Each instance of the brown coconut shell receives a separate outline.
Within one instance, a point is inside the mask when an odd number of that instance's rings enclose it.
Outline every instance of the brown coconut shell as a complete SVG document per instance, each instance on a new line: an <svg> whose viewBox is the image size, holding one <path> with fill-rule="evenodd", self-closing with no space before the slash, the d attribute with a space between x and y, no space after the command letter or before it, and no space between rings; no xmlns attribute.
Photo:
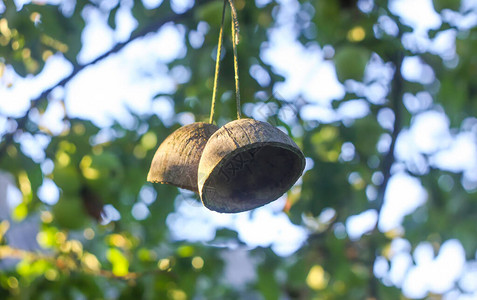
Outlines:
<svg viewBox="0 0 477 300"><path fill-rule="evenodd" d="M153 158L149 172L147 176L147 181L157 183L166 183L198 193L197 178L198 167L202 152L210 136L219 129L218 127L212 124L200 122L196 122L179 128L167 137L158 148Z"/></svg>
<svg viewBox="0 0 477 300"><path fill-rule="evenodd" d="M266 204L277 199L293 186L301 175L305 166L305 158L302 152L290 137L278 129L268 123L249 119L240 119L229 123L223 126L210 137L203 151L199 165L198 178L199 191L203 204L208 208L215 211L226 213L234 213L249 210Z"/></svg>

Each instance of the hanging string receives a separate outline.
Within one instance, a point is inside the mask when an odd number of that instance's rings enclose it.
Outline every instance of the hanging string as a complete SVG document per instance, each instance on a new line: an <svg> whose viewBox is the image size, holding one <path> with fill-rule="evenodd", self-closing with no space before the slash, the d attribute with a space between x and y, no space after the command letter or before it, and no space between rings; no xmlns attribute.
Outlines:
<svg viewBox="0 0 477 300"><path fill-rule="evenodd" d="M214 81L212 99L210 116L209 123L213 123L214 116L215 110L215 105L217 88L219 72L220 68L220 62L222 43L223 30L224 26L225 12L226 8L227 0L224 0L222 15L221 25L219 33L219 37L217 49L216 63L215 70Z"/></svg>
<svg viewBox="0 0 477 300"><path fill-rule="evenodd" d="M234 27L235 33L235 41L238 46L239 40L239 25L238 20L237 13L233 0L228 0L229 4L231 8L232 21L232 26Z"/></svg>
<svg viewBox="0 0 477 300"><path fill-rule="evenodd" d="M229 3L231 7L232 23L232 36L233 48L234 62L235 84L236 99L237 109L237 119L241 119L240 98L239 80L238 59L237 51L236 47L238 43L238 39L239 27L236 11L235 7L233 3L233 0L229 0Z"/></svg>

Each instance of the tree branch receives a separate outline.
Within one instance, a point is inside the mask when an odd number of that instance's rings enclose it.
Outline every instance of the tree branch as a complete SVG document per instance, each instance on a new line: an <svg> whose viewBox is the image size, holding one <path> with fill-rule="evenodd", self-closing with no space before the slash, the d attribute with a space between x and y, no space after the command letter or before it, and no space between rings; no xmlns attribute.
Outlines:
<svg viewBox="0 0 477 300"><path fill-rule="evenodd" d="M7 258L16 259L29 259L33 260L44 259L50 259L51 257L40 253L28 251L23 249L13 248L9 246L0 246L0 260L7 259Z"/></svg>
<svg viewBox="0 0 477 300"><path fill-rule="evenodd" d="M172 279L177 280L177 275L169 270L163 270L156 268L135 272L129 272L124 275L115 275L111 270L101 269L93 271L86 268L76 261L79 259L72 253L59 255L59 253L53 253L47 254L39 252L35 252L11 247L7 245L5 246L0 246L0 260L8 259L27 260L31 261L44 260L51 262L60 270L67 272L73 271L74 272L81 272L92 275L104 277L110 279L115 279L127 281L130 280L134 280L147 275L162 274L167 274ZM69 264L65 262L65 258L74 263Z"/></svg>
<svg viewBox="0 0 477 300"><path fill-rule="evenodd" d="M151 24L132 36L126 41L118 43L111 49L90 62L80 65L75 65L71 74L66 77L51 87L45 90L37 97L31 100L31 103L24 116L17 119L17 127L15 131L9 134L5 134L2 142L0 145L0 159L3 157L7 148L12 142L15 134L25 128L31 111L36 107L37 107L40 101L45 98L55 89L59 87L63 87L80 72L84 69L99 62L108 57L112 54L117 53L130 43L137 39L145 36L150 33L157 31L164 25L169 22L175 22L183 20L189 17L193 16L193 12L197 7L213 0L199 0L193 8L184 13L171 15L163 18L152 24Z"/></svg>
<svg viewBox="0 0 477 300"><path fill-rule="evenodd" d="M393 125L393 130L391 134L391 143L388 151L382 160L381 164L381 168L383 175L383 181L378 190L378 194L374 206L377 211L379 216L383 206L385 193L391 176L391 168L395 161L395 157L394 155L396 142L402 127L402 114L403 106L402 102L403 94L403 84L404 80L402 76L401 69L404 56L400 51L392 57L395 69L392 81L390 100L391 100L390 107L393 110L395 119ZM378 280L374 275L374 264L377 256L378 242L376 239L372 239L370 243L370 247L372 258L370 268L371 279L369 283L368 299L379 299L377 289L379 284ZM378 221L372 233L378 233Z"/></svg>
<svg viewBox="0 0 477 300"><path fill-rule="evenodd" d="M393 125L393 130L391 134L391 143L388 151L381 162L381 168L383 175L383 181L378 190L376 206L378 213L380 212L384 203L384 197L387 186L391 176L391 168L395 161L395 157L394 154L397 138L402 128L402 108L403 86L403 78L401 72L401 68L403 60L403 55L400 53L394 57L393 62L395 66L395 72L392 80L391 97L391 103L390 108L393 110L395 119Z"/></svg>

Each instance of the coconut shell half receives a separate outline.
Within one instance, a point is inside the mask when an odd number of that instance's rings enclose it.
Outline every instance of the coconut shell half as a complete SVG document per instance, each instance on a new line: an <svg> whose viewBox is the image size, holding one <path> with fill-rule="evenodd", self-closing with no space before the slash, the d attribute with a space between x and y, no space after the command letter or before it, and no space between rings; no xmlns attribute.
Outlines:
<svg viewBox="0 0 477 300"><path fill-rule="evenodd" d="M198 167L202 152L208 140L213 133L218 130L218 127L212 124L200 122L196 122L179 128L167 137L158 148L153 158L149 172L147 176L147 181L157 183L166 183L198 193L197 178Z"/></svg>
<svg viewBox="0 0 477 300"><path fill-rule="evenodd" d="M208 208L215 211L226 213L235 213L253 209L275 200L288 191L301 175L305 166L305 158L302 152L290 137L278 129L268 123L249 119L240 119L224 125L211 136L206 145L199 163L198 180L199 191L203 204Z"/></svg>

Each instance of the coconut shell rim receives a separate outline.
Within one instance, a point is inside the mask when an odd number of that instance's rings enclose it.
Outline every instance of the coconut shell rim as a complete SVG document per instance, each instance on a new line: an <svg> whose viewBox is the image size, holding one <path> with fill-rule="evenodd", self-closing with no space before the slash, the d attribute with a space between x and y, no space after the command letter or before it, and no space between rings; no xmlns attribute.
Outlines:
<svg viewBox="0 0 477 300"><path fill-rule="evenodd" d="M168 181L160 180L147 180L147 182L153 183L166 184L177 187L177 188L186 189L197 194L198 194L198 190L194 190L193 187L182 185L174 183Z"/></svg>

